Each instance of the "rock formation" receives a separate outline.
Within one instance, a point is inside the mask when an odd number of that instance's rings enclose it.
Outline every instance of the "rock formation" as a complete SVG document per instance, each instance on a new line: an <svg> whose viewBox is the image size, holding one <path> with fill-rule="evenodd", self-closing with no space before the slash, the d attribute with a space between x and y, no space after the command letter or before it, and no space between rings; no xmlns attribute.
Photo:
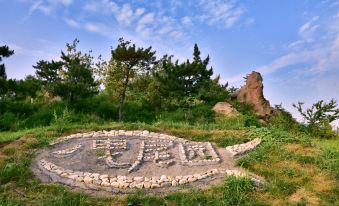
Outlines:
<svg viewBox="0 0 339 206"><path fill-rule="evenodd" d="M239 115L239 113L235 108L234 109L232 105L226 102L218 102L213 108L213 110L215 113L224 115L229 117L233 117Z"/></svg>
<svg viewBox="0 0 339 206"><path fill-rule="evenodd" d="M274 110L271 106L268 100L266 100L263 94L263 80L261 74L257 72L254 71L246 76L246 84L236 91L233 95L233 96L237 98L239 102L244 103L250 105L252 105L255 113L259 116L263 118L271 116L273 114Z"/></svg>

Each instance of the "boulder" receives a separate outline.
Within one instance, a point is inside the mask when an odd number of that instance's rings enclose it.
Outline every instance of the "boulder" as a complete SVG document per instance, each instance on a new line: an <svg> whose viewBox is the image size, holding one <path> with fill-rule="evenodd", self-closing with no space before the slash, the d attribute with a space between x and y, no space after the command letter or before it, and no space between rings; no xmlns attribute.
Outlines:
<svg viewBox="0 0 339 206"><path fill-rule="evenodd" d="M227 102L219 102L212 108L214 109L212 109L215 113L224 115L229 117L233 117L239 115L239 113L235 108L234 109L232 105Z"/></svg>
<svg viewBox="0 0 339 206"><path fill-rule="evenodd" d="M236 91L232 96L237 98L239 102L254 106L253 107L254 111L259 117L264 118L270 117L273 114L274 110L271 106L268 100L266 100L263 94L263 79L260 73L254 71L246 76L246 84Z"/></svg>

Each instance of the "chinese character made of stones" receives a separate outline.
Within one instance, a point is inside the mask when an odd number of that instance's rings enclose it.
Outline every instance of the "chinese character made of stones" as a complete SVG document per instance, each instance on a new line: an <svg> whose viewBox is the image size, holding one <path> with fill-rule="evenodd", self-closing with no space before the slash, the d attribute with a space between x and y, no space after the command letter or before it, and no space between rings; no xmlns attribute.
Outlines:
<svg viewBox="0 0 339 206"><path fill-rule="evenodd" d="M104 150L104 155L99 157L98 159L104 160L105 164L110 168L128 168L128 173L132 172L137 169L141 166L143 162L151 162L155 163L158 167L166 167L170 166L175 163L172 155L168 151L168 149L173 147L173 141L159 140L154 140L140 141L138 151L139 151L138 155L136 159L133 163L129 162L119 162L119 157L123 155L123 153L129 150L128 143L127 139L117 139L110 138L106 139L101 139L93 140L92 148L95 150Z"/></svg>

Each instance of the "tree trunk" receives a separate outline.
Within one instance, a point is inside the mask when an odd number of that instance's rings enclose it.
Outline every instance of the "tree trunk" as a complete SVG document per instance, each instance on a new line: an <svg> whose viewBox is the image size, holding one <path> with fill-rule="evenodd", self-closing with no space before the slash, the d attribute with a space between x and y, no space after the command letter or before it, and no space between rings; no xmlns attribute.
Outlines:
<svg viewBox="0 0 339 206"><path fill-rule="evenodd" d="M120 96L119 114L119 121L122 121L123 117L124 107L126 95L127 88L129 81L129 69L128 71L123 85L123 89L122 92Z"/></svg>
<svg viewBox="0 0 339 206"><path fill-rule="evenodd" d="M124 90L121 95L120 99L119 110L119 121L122 121L123 117L124 104L125 100L125 89L126 91L125 87Z"/></svg>

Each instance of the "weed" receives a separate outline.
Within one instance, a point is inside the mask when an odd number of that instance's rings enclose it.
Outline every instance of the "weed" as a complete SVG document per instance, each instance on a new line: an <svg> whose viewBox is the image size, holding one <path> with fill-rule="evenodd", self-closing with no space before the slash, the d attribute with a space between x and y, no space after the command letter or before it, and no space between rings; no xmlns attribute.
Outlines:
<svg viewBox="0 0 339 206"><path fill-rule="evenodd" d="M96 156L101 157L105 155L105 150L101 148L99 148L95 150L95 152Z"/></svg>

